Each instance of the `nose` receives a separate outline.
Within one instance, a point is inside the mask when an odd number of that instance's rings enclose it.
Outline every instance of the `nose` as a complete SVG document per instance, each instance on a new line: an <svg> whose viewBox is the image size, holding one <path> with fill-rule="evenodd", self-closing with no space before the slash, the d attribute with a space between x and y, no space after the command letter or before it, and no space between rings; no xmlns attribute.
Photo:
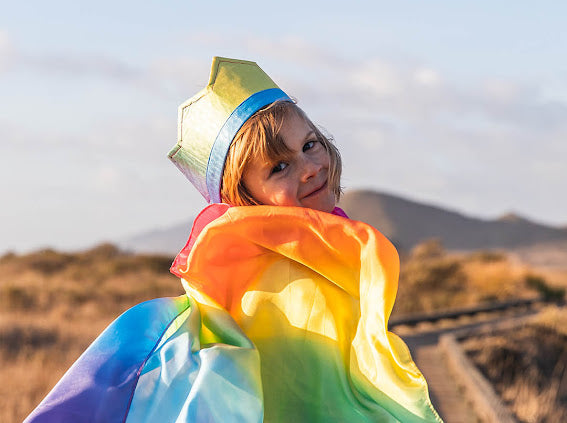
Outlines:
<svg viewBox="0 0 567 423"><path fill-rule="evenodd" d="M313 158L308 157L304 157L301 175L301 182L305 182L309 181L312 177L316 176L321 170L323 166L323 164Z"/></svg>

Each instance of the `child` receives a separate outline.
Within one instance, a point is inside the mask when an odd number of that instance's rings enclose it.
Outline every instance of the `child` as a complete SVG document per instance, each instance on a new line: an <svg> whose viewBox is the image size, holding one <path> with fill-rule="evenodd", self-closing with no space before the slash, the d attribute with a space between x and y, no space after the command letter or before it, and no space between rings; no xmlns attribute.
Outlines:
<svg viewBox="0 0 567 423"><path fill-rule="evenodd" d="M27 421L224 422L296 421L315 422L441 422L429 400L425 380L414 364L403 341L386 330L397 286L398 260L394 247L376 230L360 222L350 221L335 204L340 194L341 161L338 152L285 93L254 62L214 58L209 86L179 108L179 142L168 155L211 204L195 220L189 241L172 264L172 272L180 277L188 295L145 302L125 312L93 343L34 412Z"/></svg>

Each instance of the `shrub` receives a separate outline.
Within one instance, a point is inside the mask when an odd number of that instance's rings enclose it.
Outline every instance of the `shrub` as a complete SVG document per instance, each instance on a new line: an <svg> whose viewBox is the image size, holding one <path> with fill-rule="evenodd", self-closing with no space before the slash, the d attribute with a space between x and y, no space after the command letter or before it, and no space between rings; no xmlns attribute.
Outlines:
<svg viewBox="0 0 567 423"><path fill-rule="evenodd" d="M469 260L475 261L479 261L484 263L501 262L507 260L506 254L502 252L490 250L483 250L474 252L469 255Z"/></svg>
<svg viewBox="0 0 567 423"><path fill-rule="evenodd" d="M34 308L37 304L37 299L32 290L28 289L25 287L9 284L4 284L0 290L0 305L4 308L10 310L22 309L27 310Z"/></svg>
<svg viewBox="0 0 567 423"><path fill-rule="evenodd" d="M546 300L554 301L563 300L565 296L565 288L557 288L550 286L547 282L543 277L531 274L528 274L525 279L526 284L527 286L536 290Z"/></svg>
<svg viewBox="0 0 567 423"><path fill-rule="evenodd" d="M65 269L70 264L76 261L76 256L71 254L60 253L50 249L45 249L25 256L21 256L20 260L22 267L26 267L47 275L51 275Z"/></svg>

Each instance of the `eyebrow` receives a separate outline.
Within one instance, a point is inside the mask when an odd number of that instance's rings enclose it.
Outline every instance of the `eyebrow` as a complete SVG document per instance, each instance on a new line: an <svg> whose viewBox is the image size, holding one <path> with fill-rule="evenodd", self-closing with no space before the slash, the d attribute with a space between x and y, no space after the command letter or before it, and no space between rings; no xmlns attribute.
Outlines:
<svg viewBox="0 0 567 423"><path fill-rule="evenodd" d="M304 141L305 141L313 135L317 135L315 131L314 130L310 130L306 135L304 139Z"/></svg>

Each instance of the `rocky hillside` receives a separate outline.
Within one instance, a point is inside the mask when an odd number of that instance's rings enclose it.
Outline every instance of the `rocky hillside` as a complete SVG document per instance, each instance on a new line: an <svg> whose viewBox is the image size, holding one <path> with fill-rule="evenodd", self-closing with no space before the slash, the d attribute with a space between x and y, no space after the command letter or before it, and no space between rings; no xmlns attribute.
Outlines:
<svg viewBox="0 0 567 423"><path fill-rule="evenodd" d="M468 216L438 207L412 201L391 195L372 191L360 190L346 192L340 205L351 218L371 224L391 239L399 248L407 250L426 239L438 238L446 248L454 250L468 250L493 248L512 249L523 248L539 244L547 244L560 245L562 240L567 242L567 229L547 226L536 223L515 215L508 215L496 220L485 220Z"/></svg>

